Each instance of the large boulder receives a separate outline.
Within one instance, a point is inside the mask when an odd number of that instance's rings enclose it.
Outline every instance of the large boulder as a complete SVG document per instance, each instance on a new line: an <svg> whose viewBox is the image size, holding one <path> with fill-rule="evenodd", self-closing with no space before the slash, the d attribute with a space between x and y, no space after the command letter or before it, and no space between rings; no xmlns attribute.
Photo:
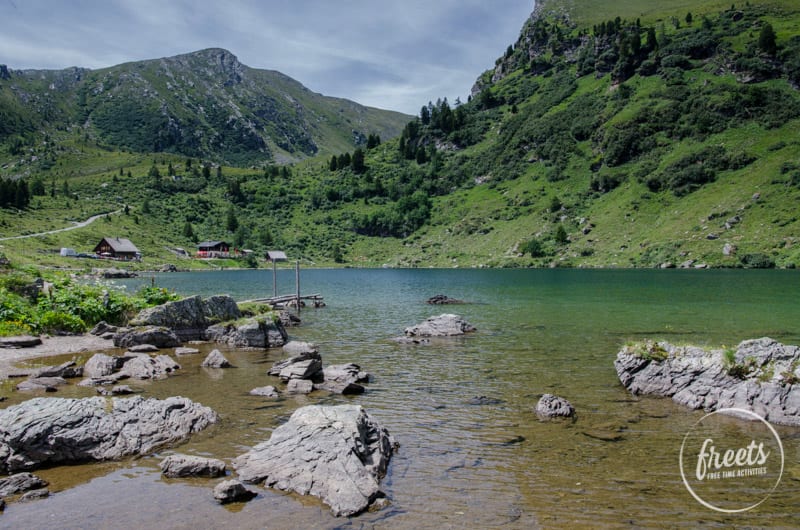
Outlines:
<svg viewBox="0 0 800 530"><path fill-rule="evenodd" d="M130 348L139 345L147 344L152 345L158 348L170 348L180 346L181 342L179 338L174 331L166 327L160 326L146 326L142 327L121 329L113 338L114 345L121 348Z"/></svg>
<svg viewBox="0 0 800 530"><path fill-rule="evenodd" d="M237 319L241 317L241 313L234 299L226 295L212 296L204 300L199 295L167 303L143 310L130 322L134 326L161 326L171 329L182 341L206 339L206 330L209 326L223 322Z"/></svg>
<svg viewBox="0 0 800 530"><path fill-rule="evenodd" d="M112 460L131 455L147 455L163 447L185 441L192 434L204 429L218 420L217 414L211 409L183 397L172 397L162 400L136 396L129 398L107 398L98 397L79 399L37 398L0 410L0 472L6 473L46 466L91 461Z"/></svg>
<svg viewBox="0 0 800 530"><path fill-rule="evenodd" d="M800 347L781 344L769 338L742 341L735 350L712 350L691 346L677 346L664 342L648 342L626 346L618 353L614 364L621 383L634 394L648 394L670 397L676 402L694 409L715 410L729 408L737 408L749 410L774 423L800 426L800 385L796 384L800 381Z"/></svg>
<svg viewBox="0 0 800 530"><path fill-rule="evenodd" d="M477 329L459 315L451 314L442 314L442 315L431 317L417 325L405 328L405 335L411 337L439 337L463 335L468 332L472 332Z"/></svg>
<svg viewBox="0 0 800 530"><path fill-rule="evenodd" d="M206 331L206 339L218 343L224 343L237 348L267 348L283 346L288 340L288 335L282 323L278 320L256 317L241 322L212 325Z"/></svg>
<svg viewBox="0 0 800 530"><path fill-rule="evenodd" d="M332 513L337 516L355 515L363 511L376 499L383 496L378 483L384 475L396 444L386 429L358 405L306 406L295 411L287 422L274 430L270 439L235 459L234 466L241 480L251 483L263 483L269 487L318 497L331 508Z"/></svg>

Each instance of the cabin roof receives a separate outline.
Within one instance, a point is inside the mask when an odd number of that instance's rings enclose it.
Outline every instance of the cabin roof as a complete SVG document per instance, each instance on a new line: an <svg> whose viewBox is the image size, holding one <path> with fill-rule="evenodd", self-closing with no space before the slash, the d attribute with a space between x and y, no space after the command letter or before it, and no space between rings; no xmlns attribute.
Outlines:
<svg viewBox="0 0 800 530"><path fill-rule="evenodd" d="M115 238L108 237L104 237L97 246L99 247L104 241L115 253L138 253L139 249L128 239L115 237Z"/></svg>

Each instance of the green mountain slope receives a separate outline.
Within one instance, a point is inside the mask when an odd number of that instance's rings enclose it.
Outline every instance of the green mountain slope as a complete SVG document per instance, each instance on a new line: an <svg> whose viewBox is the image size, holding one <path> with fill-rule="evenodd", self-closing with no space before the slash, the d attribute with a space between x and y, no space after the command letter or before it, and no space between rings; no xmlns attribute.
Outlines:
<svg viewBox="0 0 800 530"><path fill-rule="evenodd" d="M395 136L408 118L403 114L364 107L349 101L319 95L279 72L253 69L241 64L230 52L220 49L207 49L174 57L129 63L95 71L74 68L60 71L15 71L5 68L0 76L0 116L5 124L0 130L0 140L13 135L17 141L34 142L32 132L48 132L54 140L61 137L53 131L68 129L77 132L105 147L143 152L170 152L237 165L258 165L268 162L295 161L315 155L351 149L372 133L388 138Z"/></svg>
<svg viewBox="0 0 800 530"><path fill-rule="evenodd" d="M21 213L0 213L0 234L35 232L127 205L127 213L115 214L82 230L3 243L7 254L17 259L64 266L46 252L63 245L86 250L105 234L134 239L153 263L175 259L165 247L191 247L195 240L222 239L259 252L274 247L311 263L356 266L415 266L796 267L800 254L800 7L787 0L753 0L740 7L718 2L644 1L551 0L543 2L493 68L479 75L468 103L439 101L421 105L420 115L405 125L398 139L343 148L290 166L259 169L215 168L206 161L167 154L149 155L109 150L91 138L74 137L35 162L7 166L3 173L23 175L40 190ZM12 117L23 129L40 115L20 111ZM50 104L56 113L69 103L55 98ZM257 102L241 111L251 115ZM86 72L73 72L66 83Z"/></svg>

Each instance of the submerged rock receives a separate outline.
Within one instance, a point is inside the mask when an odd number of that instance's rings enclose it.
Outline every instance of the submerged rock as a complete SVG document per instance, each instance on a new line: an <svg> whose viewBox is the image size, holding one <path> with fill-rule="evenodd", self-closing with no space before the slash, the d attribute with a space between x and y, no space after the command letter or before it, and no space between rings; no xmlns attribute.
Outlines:
<svg viewBox="0 0 800 530"><path fill-rule="evenodd" d="M462 300L450 298L449 296L442 294L437 294L430 298L426 302L427 304L436 305L464 304L465 302Z"/></svg>
<svg viewBox="0 0 800 530"><path fill-rule="evenodd" d="M274 386L267 386L263 387L260 387L250 390L249 395L258 396L264 397L275 398L279 397L279 394Z"/></svg>
<svg viewBox="0 0 800 530"><path fill-rule="evenodd" d="M355 515L365 510L376 499L383 496L378 483L384 475L396 444L386 429L357 405L307 406L294 411L288 422L274 430L270 439L235 459L234 466L242 481L253 483L263 483L267 486L304 495L316 496L329 506L335 516Z"/></svg>
<svg viewBox="0 0 800 530"><path fill-rule="evenodd" d="M79 399L37 398L0 410L0 473L27 470L46 465L118 459L130 455L146 455L162 447L184 441L192 434L201 430L216 422L218 418L214 410L182 397L173 397L162 400L138 396L129 398L107 398L98 397Z"/></svg>
<svg viewBox="0 0 800 530"><path fill-rule="evenodd" d="M563 398L550 394L544 394L538 402L535 409L538 416L542 418L571 417L575 415L575 409L569 401Z"/></svg>
<svg viewBox="0 0 800 530"><path fill-rule="evenodd" d="M417 325L405 328L405 335L411 337L439 337L463 335L468 332L476 331L476 328L470 324L459 315L451 314L443 314L438 316L428 318L427 320Z"/></svg>
<svg viewBox="0 0 800 530"><path fill-rule="evenodd" d="M796 384L800 381L800 347L781 344L767 337L741 342L735 351L709 350L692 346L677 346L664 342L639 344L625 347L618 353L614 364L621 383L634 394L648 394L670 397L676 402L694 409L716 410L726 408L737 408L749 410L774 423L800 426L800 385Z"/></svg>

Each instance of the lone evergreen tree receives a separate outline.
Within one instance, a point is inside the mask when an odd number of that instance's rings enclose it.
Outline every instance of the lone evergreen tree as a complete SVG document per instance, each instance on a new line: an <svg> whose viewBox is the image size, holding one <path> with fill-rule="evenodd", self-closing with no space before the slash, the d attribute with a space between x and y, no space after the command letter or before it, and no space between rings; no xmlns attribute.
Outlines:
<svg viewBox="0 0 800 530"><path fill-rule="evenodd" d="M758 46L761 50L770 55L774 55L777 52L776 35L773 28L770 23L765 23L760 32L758 42Z"/></svg>

